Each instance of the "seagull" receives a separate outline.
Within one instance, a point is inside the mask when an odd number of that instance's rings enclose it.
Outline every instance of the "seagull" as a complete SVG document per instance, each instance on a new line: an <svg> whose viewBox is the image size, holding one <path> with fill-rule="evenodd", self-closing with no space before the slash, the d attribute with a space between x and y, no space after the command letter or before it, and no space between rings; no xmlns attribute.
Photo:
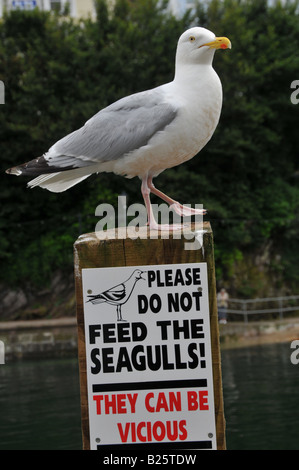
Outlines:
<svg viewBox="0 0 299 470"><path fill-rule="evenodd" d="M202 27L194 27L184 32L178 40L175 63L175 72L173 81L154 88L125 97L98 112L79 129L64 137L53 145L48 151L41 156L21 165L5 170L8 174L32 176L36 177L27 184L31 188L38 186L57 193L65 191L89 177L92 173L110 172L130 178L139 177L141 181L141 190L147 211L148 225L153 230L176 228L175 226L159 225L154 217L149 194L154 194L169 204L173 210L181 216L206 213L205 209L193 209L185 206L174 200L156 188L153 183L153 179L166 169L182 164L195 156L208 142L216 129L220 116L222 105L222 89L221 82L212 65L215 50L231 48L231 41L225 37L216 37L214 33Z"/></svg>
<svg viewBox="0 0 299 470"><path fill-rule="evenodd" d="M122 318L121 306L126 303L129 299L138 280L143 279L142 274L145 272L138 269L136 269L127 280L122 283L115 286L97 295L87 295L91 298L86 302L90 302L93 304L107 303L113 305L117 307L117 321L127 321Z"/></svg>

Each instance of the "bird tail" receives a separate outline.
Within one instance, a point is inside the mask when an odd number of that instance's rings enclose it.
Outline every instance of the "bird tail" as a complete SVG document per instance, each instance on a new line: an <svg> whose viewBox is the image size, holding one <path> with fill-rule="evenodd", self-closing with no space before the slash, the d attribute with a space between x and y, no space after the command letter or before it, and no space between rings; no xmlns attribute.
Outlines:
<svg viewBox="0 0 299 470"><path fill-rule="evenodd" d="M86 302L90 302L94 305L96 304L105 303L103 302L107 301L98 295L90 295L87 297L90 297L88 301Z"/></svg>
<svg viewBox="0 0 299 470"><path fill-rule="evenodd" d="M59 193L65 191L75 185L87 178L92 174L81 174L86 173L86 169L81 168L77 169L49 174L43 174L35 178L28 183L28 187L32 188L38 186L45 189L55 193Z"/></svg>

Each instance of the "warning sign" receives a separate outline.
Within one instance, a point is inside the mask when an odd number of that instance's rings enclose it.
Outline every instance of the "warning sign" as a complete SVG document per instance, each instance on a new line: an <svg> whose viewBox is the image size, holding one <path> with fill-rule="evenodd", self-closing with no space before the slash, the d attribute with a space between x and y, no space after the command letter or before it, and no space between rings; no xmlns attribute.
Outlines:
<svg viewBox="0 0 299 470"><path fill-rule="evenodd" d="M163 447L199 449L198 448L216 449L216 438L212 370L207 273L206 263L189 264L82 269L84 305L90 438L90 449L98 449L102 446L139 446L158 445Z"/></svg>

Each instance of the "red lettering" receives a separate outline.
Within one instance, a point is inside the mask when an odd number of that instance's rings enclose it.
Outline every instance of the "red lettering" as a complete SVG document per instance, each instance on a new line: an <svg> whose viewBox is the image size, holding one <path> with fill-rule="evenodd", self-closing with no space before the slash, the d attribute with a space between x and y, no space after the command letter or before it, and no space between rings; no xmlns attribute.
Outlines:
<svg viewBox="0 0 299 470"><path fill-rule="evenodd" d="M159 412L162 408L165 411L169 411L168 404L167 406L167 401L164 393L159 393L157 401L156 412Z"/></svg>
<svg viewBox="0 0 299 470"><path fill-rule="evenodd" d="M155 408L151 406L150 401L150 399L154 397L154 393L150 392L152 393L148 393L145 398L145 406L147 410L147 411L151 412L155 412Z"/></svg>
<svg viewBox="0 0 299 470"><path fill-rule="evenodd" d="M121 439L122 442L127 442L129 434L130 428L130 423L126 423L125 426L125 431L123 431L122 425L121 423L117 423L117 424Z"/></svg>
<svg viewBox="0 0 299 470"><path fill-rule="evenodd" d="M153 436L156 441L162 441L165 437L166 432L165 427L165 425L160 421L154 423L152 433L153 431ZM158 432L159 428L161 430Z"/></svg>
<svg viewBox="0 0 299 470"><path fill-rule="evenodd" d="M193 411L197 409L198 408L197 401L197 393L193 391L189 391L187 392L188 404L188 411Z"/></svg>
<svg viewBox="0 0 299 470"><path fill-rule="evenodd" d="M140 442L150 442L155 441L160 442L166 439L173 442L177 440L183 441L187 439L186 419L180 421L167 421L164 424L162 421L150 422L139 422L138 424L134 422L123 425L121 423L117 423L117 425L122 443L139 441Z"/></svg>
<svg viewBox="0 0 299 470"><path fill-rule="evenodd" d="M186 424L186 420L183 420L179 422L179 429L181 433L179 437L179 438L181 441L186 440L187 436Z"/></svg>
<svg viewBox="0 0 299 470"><path fill-rule="evenodd" d="M176 421L170 422L172 421L167 421L166 424L167 432L167 436L170 441L174 441L177 440L178 436L178 422ZM173 426L173 430L172 428Z"/></svg>
<svg viewBox="0 0 299 470"><path fill-rule="evenodd" d="M135 413L135 409L136 403L138 396L138 394L136 393L132 395L130 394L128 394L128 399L131 406L131 413Z"/></svg>
<svg viewBox="0 0 299 470"><path fill-rule="evenodd" d="M154 406L154 401L155 395L152 391L146 395L145 400L145 406L147 410L152 413L155 412L159 412L162 410L166 412L171 412L175 410L177 411L181 411L181 392L168 392L168 396L163 392L158 393L156 401Z"/></svg>
<svg viewBox="0 0 299 470"><path fill-rule="evenodd" d="M136 442L136 428L135 423L131 423L131 428L132 442Z"/></svg>
<svg viewBox="0 0 299 470"><path fill-rule="evenodd" d="M152 441L152 435L151 426L151 422L147 422L147 441L150 442Z"/></svg>
<svg viewBox="0 0 299 470"><path fill-rule="evenodd" d="M202 410L209 410L208 399L208 391L200 391L198 392L199 396L199 409Z"/></svg>
<svg viewBox="0 0 299 470"><path fill-rule="evenodd" d="M103 395L94 395L93 399L96 403L96 411L98 415L103 414L117 414L135 413L136 409L136 402L138 397L138 393L132 394L125 394L119 393L121 394Z"/></svg>
<svg viewBox="0 0 299 470"><path fill-rule="evenodd" d="M109 400L109 395L105 395L104 397L105 407L105 414L109 414L111 408L112 414L116 414L117 413L116 402L116 395L113 394Z"/></svg>
<svg viewBox="0 0 299 470"><path fill-rule="evenodd" d="M172 411L177 410L175 411L180 411L182 410L181 405L181 392L169 392L169 405L170 411Z"/></svg>
<svg viewBox="0 0 299 470"><path fill-rule="evenodd" d="M99 416L101 413L101 402L104 397L102 396L104 395L95 395L97 396L93 396L93 400L96 401L96 411Z"/></svg>
<svg viewBox="0 0 299 470"><path fill-rule="evenodd" d="M188 405L188 411L203 410L209 410L208 399L208 392L209 391L206 390L202 391L197 391L199 392L192 391L188 391L187 393Z"/></svg>
<svg viewBox="0 0 299 470"><path fill-rule="evenodd" d="M137 425L137 435L138 439L142 442L146 442L147 440L146 435L144 436L141 431L143 429L141 428L146 428L146 423L144 422L142 422ZM132 424L134 424L133 422Z"/></svg>
<svg viewBox="0 0 299 470"><path fill-rule="evenodd" d="M117 411L120 415L121 414L127 413L126 406L126 395L124 394L118 394L117 397Z"/></svg>

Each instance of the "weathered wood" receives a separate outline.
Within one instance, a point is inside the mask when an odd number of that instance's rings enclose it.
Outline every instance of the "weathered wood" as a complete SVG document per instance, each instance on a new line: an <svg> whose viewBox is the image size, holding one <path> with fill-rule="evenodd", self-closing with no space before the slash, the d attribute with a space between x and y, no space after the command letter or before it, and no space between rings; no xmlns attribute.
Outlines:
<svg viewBox="0 0 299 470"><path fill-rule="evenodd" d="M194 250L186 250L184 244L189 241L183 237L177 238L177 234L170 234L168 239L163 239L163 232L157 234L158 238L154 239L149 238L149 230L141 227L140 234L141 238L133 239L127 233L125 228L121 228L115 231L116 238L108 238L114 234L108 231L106 240L99 240L95 233L87 234L80 236L74 245L76 292L77 306L78 341L78 354L79 358L82 420L83 448L90 449L88 417L88 408L85 341L82 282L82 269L87 268L133 266L206 262L208 270L209 300L213 373L217 441L218 450L226 449L225 436L225 426L223 400L218 321L216 297L216 287L213 245L213 234L209 223L205 223L201 226L191 225L191 231L202 230L206 231L203 237L203 248Z"/></svg>

